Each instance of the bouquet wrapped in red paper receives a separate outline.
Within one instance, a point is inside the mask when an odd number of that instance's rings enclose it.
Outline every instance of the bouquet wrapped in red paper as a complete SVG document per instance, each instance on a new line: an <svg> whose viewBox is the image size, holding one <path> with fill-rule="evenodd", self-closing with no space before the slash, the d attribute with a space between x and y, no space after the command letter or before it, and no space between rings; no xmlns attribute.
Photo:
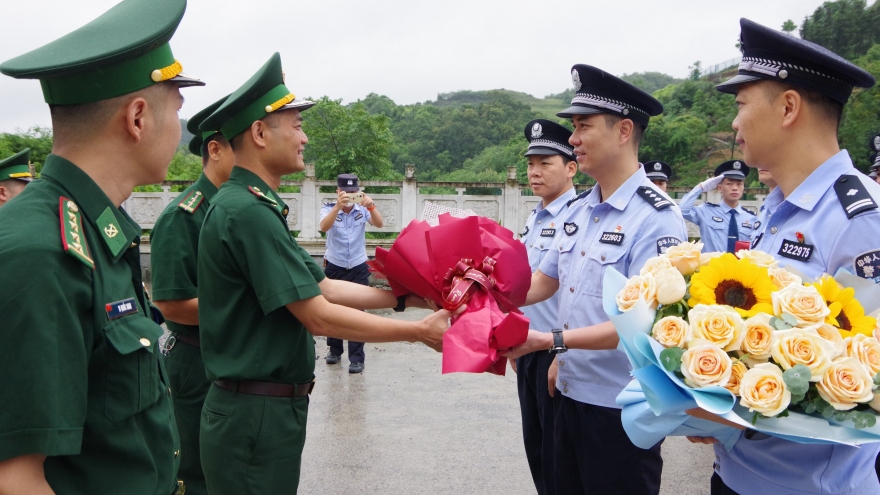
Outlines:
<svg viewBox="0 0 880 495"><path fill-rule="evenodd" d="M444 336L442 372L490 372L504 376L506 361L499 353L526 341L529 326L528 320L517 308L525 302L531 279L531 272L525 246L514 238L513 233L489 219L481 217L454 218L446 214L439 216L439 225L431 227L428 222L415 220L405 227L389 250L377 248L375 259L370 266L375 275L387 279L396 296L413 293L451 311L466 304L466 311L453 317L453 324Z"/></svg>

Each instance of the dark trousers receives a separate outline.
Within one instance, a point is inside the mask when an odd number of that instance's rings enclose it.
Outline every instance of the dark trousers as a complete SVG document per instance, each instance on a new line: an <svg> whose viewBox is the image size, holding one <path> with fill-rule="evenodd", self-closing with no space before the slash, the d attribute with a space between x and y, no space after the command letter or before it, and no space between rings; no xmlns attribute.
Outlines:
<svg viewBox="0 0 880 495"><path fill-rule="evenodd" d="M534 484L539 495L551 495L556 493L554 473L554 446L553 439L555 412L555 404L561 395L558 391L553 398L548 393L548 370L555 356L546 351L539 351L517 358L517 383L521 414L524 446Z"/></svg>
<svg viewBox="0 0 880 495"><path fill-rule="evenodd" d="M636 447L628 438L622 426L620 410L578 402L563 395L558 403L554 429L556 488L559 495L580 494L620 494L625 495L658 494L661 480L662 462L659 443L647 450Z"/></svg>
<svg viewBox="0 0 880 495"><path fill-rule="evenodd" d="M731 489L724 483L722 479L717 473L713 473L710 482L710 495L739 495L738 493Z"/></svg>
<svg viewBox="0 0 880 495"><path fill-rule="evenodd" d="M361 264L349 269L335 265L325 260L325 266L324 271L326 276L331 279L342 280L348 281L364 285L369 285L369 270L366 263ZM349 362L354 363L364 363L365 359L364 346L363 342L348 341ZM328 337L327 341L331 353L335 355L341 355L343 352L343 340L335 338Z"/></svg>

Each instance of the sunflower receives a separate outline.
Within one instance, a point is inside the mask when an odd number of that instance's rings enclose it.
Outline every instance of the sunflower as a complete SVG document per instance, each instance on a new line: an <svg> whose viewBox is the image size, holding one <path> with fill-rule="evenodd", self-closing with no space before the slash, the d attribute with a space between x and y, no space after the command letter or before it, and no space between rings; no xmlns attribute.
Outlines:
<svg viewBox="0 0 880 495"><path fill-rule="evenodd" d="M851 288L844 288L832 277L826 274L812 284L822 296L831 311L825 322L837 327L845 338L857 333L861 333L871 337L877 323L876 319L866 315L863 307L855 297L855 290Z"/></svg>
<svg viewBox="0 0 880 495"><path fill-rule="evenodd" d="M759 267L747 259L738 260L733 254L727 253L721 256L713 259L692 276L691 283L689 304L692 308L698 304L731 306L745 318L760 313L772 314L771 293L777 289L773 283L766 268Z"/></svg>

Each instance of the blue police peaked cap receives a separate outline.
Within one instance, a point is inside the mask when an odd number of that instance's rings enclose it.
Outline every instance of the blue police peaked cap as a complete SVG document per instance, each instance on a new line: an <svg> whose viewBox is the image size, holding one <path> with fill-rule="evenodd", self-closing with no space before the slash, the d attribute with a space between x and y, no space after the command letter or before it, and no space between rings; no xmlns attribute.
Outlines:
<svg viewBox="0 0 880 495"><path fill-rule="evenodd" d="M644 126L648 125L649 118L660 114L663 110L662 104L650 95L627 82L593 66L578 64L572 67L571 75L576 94L572 100L569 108L555 115L568 119L575 115L584 115L604 113L630 119Z"/></svg>
<svg viewBox="0 0 880 495"><path fill-rule="evenodd" d="M730 160L721 164L715 169L714 174L716 177L722 175L726 178L737 180L744 180L751 168L745 164L742 160Z"/></svg>
<svg viewBox="0 0 880 495"><path fill-rule="evenodd" d="M840 103L846 103L854 87L869 88L875 84L875 79L871 74L822 46L761 25L742 17L740 40L743 53L743 58L736 76L716 86L719 91L735 94L740 84L761 80L771 80L797 86L820 93Z"/></svg>
<svg viewBox="0 0 880 495"><path fill-rule="evenodd" d="M648 161L643 164L648 179L669 181L672 175L672 170L670 165L662 161L656 160Z"/></svg>
<svg viewBox="0 0 880 495"><path fill-rule="evenodd" d="M576 161L576 157L574 153L574 148L569 143L569 139L573 133L570 130L559 124L545 119L536 119L529 122L524 129L524 134L529 143L528 149L524 154L525 156L534 155L560 155L564 157L566 161Z"/></svg>

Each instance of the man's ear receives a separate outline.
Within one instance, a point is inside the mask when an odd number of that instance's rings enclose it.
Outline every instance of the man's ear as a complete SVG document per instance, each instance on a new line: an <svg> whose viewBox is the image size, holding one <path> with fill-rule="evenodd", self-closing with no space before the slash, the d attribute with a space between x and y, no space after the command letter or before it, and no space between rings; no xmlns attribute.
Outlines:
<svg viewBox="0 0 880 495"><path fill-rule="evenodd" d="M790 89L780 94L777 98L776 104L780 105L780 109L782 116L782 123L783 127L787 127L793 124L800 116L804 110L804 104L803 99L797 91Z"/></svg>
<svg viewBox="0 0 880 495"><path fill-rule="evenodd" d="M632 120L624 118L618 122L619 130L619 144L623 145L632 139L633 135L634 128L634 124Z"/></svg>
<svg viewBox="0 0 880 495"><path fill-rule="evenodd" d="M135 143L140 142L143 136L144 131L146 127L146 118L150 111L146 100L142 97L135 97L123 107L124 128L126 133L133 139Z"/></svg>
<svg viewBox="0 0 880 495"><path fill-rule="evenodd" d="M219 160L219 156L221 147L216 139L210 141L207 145L207 150L209 159L215 161Z"/></svg>
<svg viewBox="0 0 880 495"><path fill-rule="evenodd" d="M10 200L11 198L11 191L7 188L4 186L0 185L0 202L6 202Z"/></svg>
<svg viewBox="0 0 880 495"><path fill-rule="evenodd" d="M266 132L268 128L264 122L260 120L257 120L250 126L249 131L249 136L256 147L261 148L267 148L266 137Z"/></svg>

